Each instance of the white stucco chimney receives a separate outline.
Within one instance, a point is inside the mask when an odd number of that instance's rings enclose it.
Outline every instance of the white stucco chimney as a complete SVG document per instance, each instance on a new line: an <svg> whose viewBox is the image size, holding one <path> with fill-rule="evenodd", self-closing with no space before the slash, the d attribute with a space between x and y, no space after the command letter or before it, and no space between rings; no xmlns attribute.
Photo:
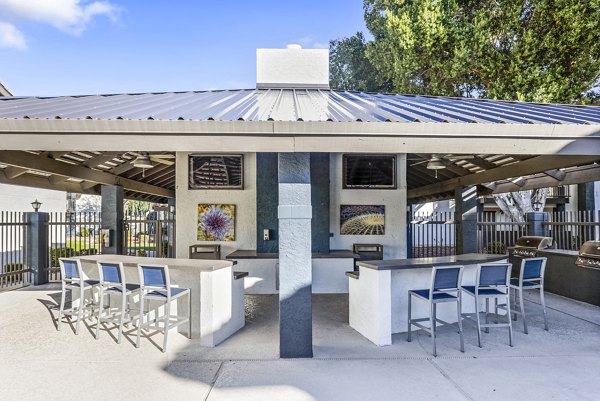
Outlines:
<svg viewBox="0 0 600 401"><path fill-rule="evenodd" d="M304 49L299 45L288 45L286 49L257 49L257 89L305 88L322 89L329 89L329 49Z"/></svg>

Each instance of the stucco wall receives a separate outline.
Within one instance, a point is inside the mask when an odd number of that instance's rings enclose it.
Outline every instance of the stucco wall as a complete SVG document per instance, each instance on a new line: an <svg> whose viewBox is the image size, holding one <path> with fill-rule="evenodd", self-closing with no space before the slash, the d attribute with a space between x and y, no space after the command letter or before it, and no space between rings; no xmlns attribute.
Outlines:
<svg viewBox="0 0 600 401"><path fill-rule="evenodd" d="M330 232L334 235L330 240L330 249L351 249L353 243L380 243L384 245L385 258L406 258L406 202L405 155L398 155L398 190L342 190L342 154L331 154L330 163ZM253 152L244 154L244 190L189 190L187 181L188 177L188 152L178 152L176 161L177 165L176 190L177 214L177 257L187 258L189 245L201 243L214 244L210 242L201 242L196 239L197 219L197 204L202 203L223 203L236 205L236 240L232 242L216 242L221 244L221 254L223 258L229 253L238 249L256 249L256 156ZM385 236L340 236L340 204L385 205Z"/></svg>
<svg viewBox="0 0 600 401"><path fill-rule="evenodd" d="M330 249L352 249L353 243L378 243L384 245L384 259L406 258L406 214L407 210L406 199L406 156L402 154L397 155L397 168L398 190L376 190L342 189L342 153L331 154L330 163L330 187L331 191L330 206L330 228L333 236L330 240ZM385 205L385 235L340 235L340 207L342 205Z"/></svg>
<svg viewBox="0 0 600 401"><path fill-rule="evenodd" d="M256 249L256 157L254 153L244 153L244 190L188 190L188 152L176 152L176 205L177 209L176 222L176 254L178 258L187 258L190 244L221 244L221 258L238 249ZM202 242L197 240L197 207L199 203L218 204L236 204L235 241Z"/></svg>

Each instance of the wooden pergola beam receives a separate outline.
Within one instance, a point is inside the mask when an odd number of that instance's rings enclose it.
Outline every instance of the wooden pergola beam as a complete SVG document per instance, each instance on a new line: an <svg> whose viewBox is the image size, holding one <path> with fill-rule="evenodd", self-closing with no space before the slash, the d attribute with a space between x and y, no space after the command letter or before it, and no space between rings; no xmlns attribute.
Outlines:
<svg viewBox="0 0 600 401"><path fill-rule="evenodd" d="M19 151L0 151L0 163L11 166L40 171L69 178L73 178L108 185L121 185L126 189L131 191L144 193L164 197L175 197L174 191L160 187L140 182L105 172L91 169L83 166L71 165L48 158L41 158L38 156Z"/></svg>
<svg viewBox="0 0 600 401"><path fill-rule="evenodd" d="M592 167L590 168L578 170L565 173L565 178L557 182L555 178L548 176L537 177L528 179L521 187L512 183L498 183L492 193L501 193L518 191L565 185L579 184L588 182L599 181L600 179L600 167Z"/></svg>
<svg viewBox="0 0 600 401"><path fill-rule="evenodd" d="M408 190L407 196L409 199L414 198L421 198L440 193L452 191L456 188L465 186L476 185L486 183L543 172L547 170L590 164L600 159L600 155L590 156L575 156L554 155L550 156L539 156L516 163L477 173L451 179L442 182ZM553 185L557 185L555 181Z"/></svg>

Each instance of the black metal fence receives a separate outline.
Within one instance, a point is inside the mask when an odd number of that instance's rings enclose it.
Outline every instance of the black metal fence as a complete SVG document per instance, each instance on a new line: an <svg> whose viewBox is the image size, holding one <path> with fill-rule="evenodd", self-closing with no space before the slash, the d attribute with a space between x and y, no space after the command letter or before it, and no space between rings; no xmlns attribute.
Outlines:
<svg viewBox="0 0 600 401"><path fill-rule="evenodd" d="M171 258L175 257L175 216L173 212L166 211L155 211L142 215L127 215L124 220L124 251L128 255L144 256L162 258Z"/></svg>
<svg viewBox="0 0 600 401"><path fill-rule="evenodd" d="M50 213L49 228L49 258L48 281L60 281L59 258L85 255L89 255L101 253L101 241L100 237L101 221L101 212L84 212L70 213L55 212Z"/></svg>
<svg viewBox="0 0 600 401"><path fill-rule="evenodd" d="M514 246L517 239L528 234L528 222L517 222L511 221L504 213L498 212L486 212L478 214L478 229L478 249L481 253L496 254L506 254L508 247Z"/></svg>
<svg viewBox="0 0 600 401"><path fill-rule="evenodd" d="M454 219L454 212L439 212L429 213L417 212L409 213L408 219L409 223L409 240L412 245L409 253L411 257L425 257L455 255L456 250L455 240L456 230L456 225Z"/></svg>
<svg viewBox="0 0 600 401"><path fill-rule="evenodd" d="M550 235L553 239L558 249L573 250L579 250L583 243L590 240L600 240L600 211L591 211L579 211L553 212L550 216L550 221L543 224L548 227Z"/></svg>
<svg viewBox="0 0 600 401"><path fill-rule="evenodd" d="M27 254L26 243L27 229L27 225L23 220L23 212L14 212L0 211L0 291L13 289L28 285L31 281L31 270L26 266Z"/></svg>

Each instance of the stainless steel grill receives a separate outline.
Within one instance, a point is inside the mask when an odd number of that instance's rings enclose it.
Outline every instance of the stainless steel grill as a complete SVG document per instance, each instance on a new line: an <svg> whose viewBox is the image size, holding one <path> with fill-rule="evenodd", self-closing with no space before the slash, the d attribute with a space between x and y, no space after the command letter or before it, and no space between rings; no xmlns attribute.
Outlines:
<svg viewBox="0 0 600 401"><path fill-rule="evenodd" d="M593 268L600 269L600 241L586 241L582 246L579 251L579 255L576 261L575 265L582 267L589 267Z"/></svg>
<svg viewBox="0 0 600 401"><path fill-rule="evenodd" d="M535 236L523 236L516 241L514 249L512 254L516 256L527 257L534 257L538 256L538 250L546 249L551 248L553 244L553 240L551 237Z"/></svg>

